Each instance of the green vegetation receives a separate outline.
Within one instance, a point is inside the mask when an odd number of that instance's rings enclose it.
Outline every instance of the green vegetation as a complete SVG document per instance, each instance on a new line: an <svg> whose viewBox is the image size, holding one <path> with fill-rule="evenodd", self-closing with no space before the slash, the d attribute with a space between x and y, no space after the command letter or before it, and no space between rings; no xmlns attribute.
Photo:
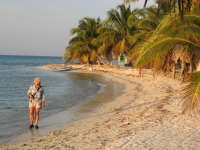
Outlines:
<svg viewBox="0 0 200 150"><path fill-rule="evenodd" d="M199 0L156 0L156 5L146 8L148 0L145 0L144 4L144 8L140 9L131 10L129 3L140 0L124 0L124 4L118 6L118 7L107 12L107 19L103 20L91 18L85 18L80 21L78 27L71 30L72 36L63 58L66 63L71 62L78 59L80 63L95 64L103 63L105 65L110 65L107 62L111 61L119 55L124 54L127 56L129 64L136 68L142 69L143 68L148 68L152 69L154 73L159 72L163 72L167 74L171 73L175 79L177 70L182 76L183 81L189 79L190 83L185 90L184 112L188 110L198 110L200 95L200 72L197 72L197 68L200 63L200 4Z"/></svg>

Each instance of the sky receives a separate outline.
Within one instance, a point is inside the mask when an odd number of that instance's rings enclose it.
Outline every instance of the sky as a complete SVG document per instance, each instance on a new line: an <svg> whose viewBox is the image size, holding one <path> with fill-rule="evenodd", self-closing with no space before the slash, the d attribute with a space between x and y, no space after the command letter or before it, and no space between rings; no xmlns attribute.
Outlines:
<svg viewBox="0 0 200 150"><path fill-rule="evenodd" d="M120 4L122 4L123 0L0 0L0 55L21 55L44 56L62 56L65 51L65 48L68 44L68 42L71 37L70 32L71 28L77 27L79 20L85 17L99 17L105 20L107 11L114 8ZM131 8L140 8L143 6L144 0L140 0L139 2L131 4ZM153 0L149 1L148 5L153 5Z"/></svg>

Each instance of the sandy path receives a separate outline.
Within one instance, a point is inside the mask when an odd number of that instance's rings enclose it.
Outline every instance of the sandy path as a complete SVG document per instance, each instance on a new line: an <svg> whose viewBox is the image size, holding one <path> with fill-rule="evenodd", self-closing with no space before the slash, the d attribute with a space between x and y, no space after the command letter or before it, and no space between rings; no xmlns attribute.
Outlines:
<svg viewBox="0 0 200 150"><path fill-rule="evenodd" d="M23 141L17 144L4 147L2 148L15 149L50 149L99 150L162 150L191 149L196 150L200 149L200 121L196 118L191 118L181 114L181 99L182 101L181 92L183 85L179 81L175 81L167 78L159 76L154 80L151 76L146 76L143 78L139 78L120 74L114 73L99 73L106 77L107 79L115 82L119 82L125 85L123 94L112 101L103 105L89 117L85 119L77 121L67 126L61 130L51 132L47 135L31 141Z"/></svg>

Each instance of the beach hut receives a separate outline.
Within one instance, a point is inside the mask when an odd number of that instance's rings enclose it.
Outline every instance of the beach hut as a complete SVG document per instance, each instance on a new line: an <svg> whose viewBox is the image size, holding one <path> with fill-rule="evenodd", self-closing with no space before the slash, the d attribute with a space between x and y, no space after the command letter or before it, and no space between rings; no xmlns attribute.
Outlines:
<svg viewBox="0 0 200 150"><path fill-rule="evenodd" d="M128 64L127 57L124 53L123 53L119 55L118 58L118 65L127 65Z"/></svg>

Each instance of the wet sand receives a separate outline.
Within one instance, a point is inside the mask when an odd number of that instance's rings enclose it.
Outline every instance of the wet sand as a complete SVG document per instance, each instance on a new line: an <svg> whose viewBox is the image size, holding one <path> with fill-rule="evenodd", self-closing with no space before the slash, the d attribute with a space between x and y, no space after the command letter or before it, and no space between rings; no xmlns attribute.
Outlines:
<svg viewBox="0 0 200 150"><path fill-rule="evenodd" d="M130 150L134 149L141 150L152 149L159 150L168 149L172 150L179 149L181 150L186 149L191 149L198 150L200 146L200 121L198 118L187 116L182 114L182 109L181 105L182 101L182 89L185 85L180 82L160 75L153 79L152 75L150 70L145 70L143 78L139 78L137 70L120 68L107 68L97 67L89 68L82 66L82 69L77 71L97 73L108 80L114 82L118 82L124 85L122 90L122 94L96 108L91 115L86 118L79 120L67 125L63 128L53 132L49 132L47 135L28 141L22 141L16 144L7 145L0 148L5 149L53 149L96 150Z"/></svg>

